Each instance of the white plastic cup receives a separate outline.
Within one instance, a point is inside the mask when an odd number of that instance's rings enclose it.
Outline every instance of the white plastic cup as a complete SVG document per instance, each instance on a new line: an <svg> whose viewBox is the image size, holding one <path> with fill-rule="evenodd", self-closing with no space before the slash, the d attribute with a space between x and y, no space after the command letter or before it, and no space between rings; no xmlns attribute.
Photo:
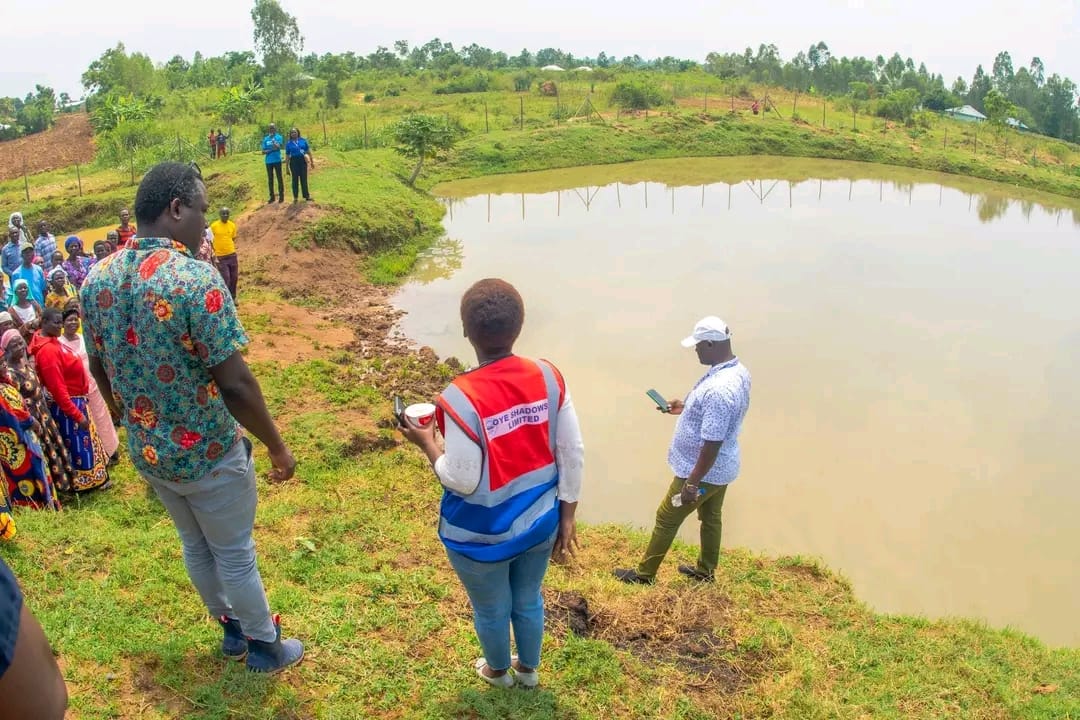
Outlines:
<svg viewBox="0 0 1080 720"><path fill-rule="evenodd" d="M415 427L425 427L431 423L434 417L436 408L434 404L430 403L416 403L405 408L404 414L407 421Z"/></svg>

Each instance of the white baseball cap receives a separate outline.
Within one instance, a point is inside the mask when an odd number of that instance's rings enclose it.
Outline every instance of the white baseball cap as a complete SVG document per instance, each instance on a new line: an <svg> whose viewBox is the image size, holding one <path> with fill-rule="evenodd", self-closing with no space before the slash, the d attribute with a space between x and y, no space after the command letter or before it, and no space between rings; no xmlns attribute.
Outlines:
<svg viewBox="0 0 1080 720"><path fill-rule="evenodd" d="M681 341L683 347L690 348L703 341L725 341L729 339L731 334L726 323L717 316L707 316L698 321L693 330L692 334Z"/></svg>

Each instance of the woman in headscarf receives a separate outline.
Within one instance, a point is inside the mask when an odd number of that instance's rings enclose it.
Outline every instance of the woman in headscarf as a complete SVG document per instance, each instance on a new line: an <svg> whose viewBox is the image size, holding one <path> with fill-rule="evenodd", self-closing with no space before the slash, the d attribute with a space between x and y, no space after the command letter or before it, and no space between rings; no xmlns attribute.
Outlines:
<svg viewBox="0 0 1080 720"><path fill-rule="evenodd" d="M88 398L89 388L89 375L78 356L58 341L63 328L61 311L47 307L42 317L41 328L31 341L29 351L35 360L38 377L52 398L49 407L51 416L56 423L74 469L73 490L77 492L109 487L108 459L95 426L89 414Z"/></svg>
<svg viewBox="0 0 1080 720"><path fill-rule="evenodd" d="M116 229L107 231L106 236L106 241L109 246L109 254L114 253L119 247L119 233Z"/></svg>
<svg viewBox="0 0 1080 720"><path fill-rule="evenodd" d="M39 422L30 412L7 367L0 364L0 463L6 479L3 490L7 504L59 510L60 506L38 437L43 430ZM3 515L0 511L0 527L3 523ZM12 331L17 339L21 340L16 331Z"/></svg>
<svg viewBox="0 0 1080 720"><path fill-rule="evenodd" d="M75 473L58 428L51 415L36 371L26 352L26 344L18 330L9 330L0 337L0 347L3 351L3 359L17 388L24 399L27 410L39 423L41 430L37 435L50 476L56 489L62 492L72 491Z"/></svg>
<svg viewBox="0 0 1080 720"><path fill-rule="evenodd" d="M60 265L67 274L69 282L77 289L81 288L82 283L88 272L90 265L90 259L84 254L82 241L76 236L72 235L65 240L64 247L68 254L67 258Z"/></svg>
<svg viewBox="0 0 1080 720"><path fill-rule="evenodd" d="M14 290L15 302L7 309L16 327L23 336L24 341L28 340L39 326L43 308L37 301L30 297L29 283L23 277L14 281Z"/></svg>
<svg viewBox="0 0 1080 720"><path fill-rule="evenodd" d="M76 302L63 311L63 332L59 339L60 343L78 356L82 362L89 380L88 404L91 418L98 432L104 452L108 457L110 466L118 459L119 441L113 419L93 377L89 372L89 362L84 340L81 334L81 314Z"/></svg>
<svg viewBox="0 0 1080 720"><path fill-rule="evenodd" d="M19 232L19 243L28 242L33 246L33 240L30 236L30 232L26 227L21 212L14 212L10 214L8 226L9 232L16 228Z"/></svg>
<svg viewBox="0 0 1080 720"><path fill-rule="evenodd" d="M45 308L53 308L62 311L70 299L78 297L77 289L68 281L67 273L62 266L56 266L49 272L49 285L45 300Z"/></svg>

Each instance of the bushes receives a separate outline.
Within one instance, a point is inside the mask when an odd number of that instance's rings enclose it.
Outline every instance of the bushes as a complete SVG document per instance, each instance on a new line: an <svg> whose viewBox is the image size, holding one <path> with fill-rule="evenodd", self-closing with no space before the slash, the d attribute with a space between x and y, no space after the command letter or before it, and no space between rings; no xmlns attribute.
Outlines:
<svg viewBox="0 0 1080 720"><path fill-rule="evenodd" d="M611 97L612 102L624 109L633 110L645 110L655 107L664 103L664 98L659 88L649 80L644 78L635 78L617 83Z"/></svg>
<svg viewBox="0 0 1080 720"><path fill-rule="evenodd" d="M477 72L470 76L466 77L456 78L439 87L435 88L434 93L438 95L449 94L484 92L490 89L491 83L490 77L487 73Z"/></svg>
<svg viewBox="0 0 1080 720"><path fill-rule="evenodd" d="M914 113L919 104L920 98L919 92L912 88L889 92L885 97L878 101L875 114L884 118L901 121L907 123L911 121Z"/></svg>

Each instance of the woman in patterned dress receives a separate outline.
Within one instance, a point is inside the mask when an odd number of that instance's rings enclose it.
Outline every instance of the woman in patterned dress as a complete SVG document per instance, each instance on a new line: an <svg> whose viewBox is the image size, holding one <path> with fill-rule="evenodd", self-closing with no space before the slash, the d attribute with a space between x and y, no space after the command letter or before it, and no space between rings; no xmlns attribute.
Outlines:
<svg viewBox="0 0 1080 720"><path fill-rule="evenodd" d="M63 311L63 332L59 339L60 343L74 352L80 359L86 369L89 380L88 404L91 417L101 439L104 451L109 458L109 465L114 464L118 458L119 441L116 429L108 408L94 379L89 373L89 361L84 340L81 334L81 314L76 300Z"/></svg>
<svg viewBox="0 0 1080 720"><path fill-rule="evenodd" d="M37 435L42 429L38 421L28 411L22 397L6 367L0 366L0 467L3 471L6 481L3 488L5 501L8 508L15 505L59 510L61 506L56 496L52 482ZM3 516L0 510L0 526L3 524ZM4 531L0 528L0 538Z"/></svg>
<svg viewBox="0 0 1080 720"><path fill-rule="evenodd" d="M41 431L38 435L43 455L55 488L63 493L73 491L75 471L64 445L63 439L51 415L35 369L26 352L26 345L18 330L9 330L0 337L0 349L4 350L3 358L7 365L13 381L23 397L28 411L40 423Z"/></svg>
<svg viewBox="0 0 1080 720"><path fill-rule="evenodd" d="M67 238L65 242L65 248L69 256L60 264L67 275L68 279L76 289L80 288L88 272L92 260L85 255L82 242L77 236L73 235Z"/></svg>
<svg viewBox="0 0 1080 720"><path fill-rule="evenodd" d="M60 264L51 269L48 276L49 282L45 302L45 308L54 308L62 311L70 299L78 299L77 288L69 281L67 273Z"/></svg>
<svg viewBox="0 0 1080 720"><path fill-rule="evenodd" d="M29 352L34 358L38 376L51 398L49 410L57 426L74 469L73 491L80 492L109 487L108 457L89 411L89 375L78 356L58 341L62 330L62 314L56 308L46 308L42 317L41 328L29 344Z"/></svg>

